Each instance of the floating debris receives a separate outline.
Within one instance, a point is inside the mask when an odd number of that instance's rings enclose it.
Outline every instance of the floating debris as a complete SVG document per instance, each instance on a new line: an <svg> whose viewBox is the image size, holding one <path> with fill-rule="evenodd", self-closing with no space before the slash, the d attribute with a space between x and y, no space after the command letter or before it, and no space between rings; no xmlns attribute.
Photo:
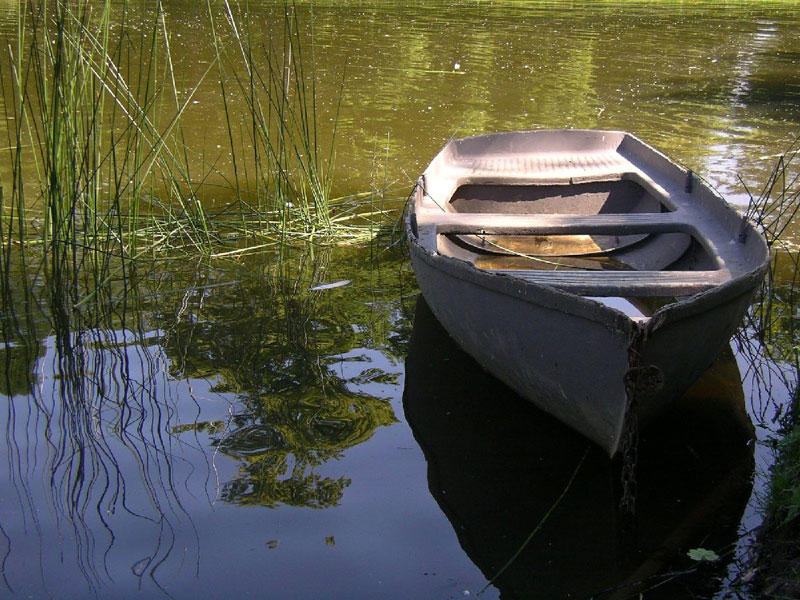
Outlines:
<svg viewBox="0 0 800 600"><path fill-rule="evenodd" d="M349 284L351 280L342 280L336 282L318 285L310 288L309 291L316 291L336 288L345 286Z"/></svg>

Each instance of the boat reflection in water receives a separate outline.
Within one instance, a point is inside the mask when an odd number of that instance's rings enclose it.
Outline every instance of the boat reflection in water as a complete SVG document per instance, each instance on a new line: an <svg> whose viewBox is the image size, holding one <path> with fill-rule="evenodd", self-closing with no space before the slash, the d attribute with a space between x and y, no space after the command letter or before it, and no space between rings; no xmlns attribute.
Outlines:
<svg viewBox="0 0 800 600"><path fill-rule="evenodd" d="M713 592L726 572L738 536L737 529L752 488L754 430L746 412L738 368L729 349L662 420L641 432L638 449L635 517L624 517L619 510L621 492L619 459L612 462L602 450L520 398L485 372L453 343L420 297L407 360L404 399L405 415L428 461L428 487L457 532L462 547L489 580L494 578L515 554L552 507L556 505L527 546L494 582L504 598L637 598L643 590L645 598L681 598ZM714 551L720 558L712 562L695 562L686 553L695 547Z"/></svg>

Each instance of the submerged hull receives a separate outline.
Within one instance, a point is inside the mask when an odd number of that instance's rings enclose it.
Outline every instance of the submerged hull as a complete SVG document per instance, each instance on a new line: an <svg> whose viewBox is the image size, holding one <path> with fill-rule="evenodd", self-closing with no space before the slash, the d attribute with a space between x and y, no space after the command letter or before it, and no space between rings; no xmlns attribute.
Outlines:
<svg viewBox="0 0 800 600"><path fill-rule="evenodd" d="M421 299L417 304L407 360L403 404L407 420L427 459L429 490L451 522L465 552L498 589L502 598L637 598L642 591L648 599L686 597L688 589L696 597L713 597L734 553L725 551L738 539L738 527L752 488L754 430L748 418L737 363L729 349L654 425L643 432L639 443L635 517L621 515L618 465L583 438L516 397L456 348ZM724 558L699 570L685 553L697 546L715 551Z"/></svg>
<svg viewBox="0 0 800 600"><path fill-rule="evenodd" d="M473 174L446 147L421 180L407 225L411 260L422 292L431 309L455 341L481 365L515 391L614 455L633 419L642 425L655 418L711 364L740 322L765 271L768 256L763 239L718 198L702 187L703 214L713 225L713 232L691 229L692 245L703 253L679 259L698 268L668 266L663 270L679 295L665 300L663 278L652 288L646 287L662 273L628 268L620 274L587 270L551 273L536 269L481 268L480 261L488 260L480 251L463 245L448 228L457 220L481 222L481 212L462 213L440 197L437 202L441 215L425 206L430 191L438 185L451 197L459 195L455 191L484 180L487 175L475 172L475 160L468 161ZM635 253L638 264L657 264L658 240L645 240L649 230L630 232L628 248L613 247L606 255L627 258ZM648 313L632 315L617 309L611 296L639 296L658 295L660 307ZM497 213L497 209L520 210L516 200L505 205L495 203L483 223L505 222L492 233L519 235L513 215ZM536 146L536 135L546 138L555 132L528 132L515 139L501 140L500 149L492 142L494 156L533 138L534 147L525 149L528 155L546 154L546 147ZM537 230L528 218L523 233L541 240L558 220L559 228L570 216L552 212L552 206ZM531 168L525 174L514 173L508 185L518 199L520 186L542 186ZM664 172L676 167L654 151L657 174L656 186L664 187ZM716 281L695 291L694 284L679 287L707 275ZM440 159L443 155L461 171L449 176ZM493 193L501 189L503 178L491 175ZM552 188L553 174L544 169L546 184ZM576 220L592 227L591 217L579 216ZM672 208L676 203L674 194L662 201ZM636 139L635 150L640 157L644 145ZM527 207L537 208L542 195L537 196ZM455 179L443 187L434 179ZM734 254L725 244L742 246ZM631 291L624 288L624 281L634 281ZM574 215L581 207L573 203L569 208ZM605 180L615 174L603 173L595 176ZM609 132L575 132L584 136ZM575 282L587 289L578 294ZM611 222L600 208L600 219ZM698 184L689 196L698 196ZM643 285L633 279L641 273ZM566 175L570 183L576 175Z"/></svg>

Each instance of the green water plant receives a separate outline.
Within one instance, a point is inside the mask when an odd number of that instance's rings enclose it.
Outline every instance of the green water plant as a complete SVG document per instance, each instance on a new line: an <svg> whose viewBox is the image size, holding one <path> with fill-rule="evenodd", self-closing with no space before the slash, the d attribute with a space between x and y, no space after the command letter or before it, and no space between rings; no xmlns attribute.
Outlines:
<svg viewBox="0 0 800 600"><path fill-rule="evenodd" d="M278 40L270 40L264 45L254 44L256 37L228 0L223 1L224 20L220 23L212 3L208 0L209 16L211 22L226 124L231 147L234 180L239 203L257 212L263 225L284 232L291 230L307 233L329 231L331 226L330 201L334 161L333 140L326 151L321 150L319 138L315 71L311 59L311 73L306 73L302 29L295 10L288 5L284 6L282 34ZM229 85L244 102L244 120L247 129L242 137L250 147L245 156L236 141L240 137L233 127L239 122L228 99ZM248 161L255 189L246 189L239 169ZM336 118L334 119L332 140L335 139Z"/></svg>
<svg viewBox="0 0 800 600"><path fill-rule="evenodd" d="M800 596L800 548L797 541L800 530L800 427L795 419L794 425L776 445L776 461L771 470L771 478L765 508L766 519L758 535L756 546L756 556L751 569L755 576L753 588L759 598L796 598Z"/></svg>
<svg viewBox="0 0 800 600"><path fill-rule="evenodd" d="M344 74L333 113L323 115L318 106L312 25L303 24L293 6L285 5L278 29L265 39L243 15L244 9L227 1L208 4L215 59L194 83L180 82L173 63L167 17L160 1L151 16L131 15L131 6L112 2L19 0L17 4L17 36L6 61L0 62L0 84L5 98L8 168L0 172L0 237L5 258L12 246L20 246L48 281L71 284L70 304L79 305L95 289L125 274L136 262L174 250L228 257L257 250L290 239L337 241L369 240L387 219L385 190L333 198L334 147ZM186 112L210 73L219 74L219 101L230 143L230 164L204 163L205 148L190 148L186 138ZM206 182L210 178L231 184L218 199ZM332 124L323 137L320 126L324 118ZM209 211L209 197L218 208Z"/></svg>
<svg viewBox="0 0 800 600"><path fill-rule="evenodd" d="M762 349L776 361L791 364L793 373L800 373L800 355L798 349L796 323L797 291L800 286L800 254L797 243L788 234L788 228L796 219L800 210L800 170L798 166L798 154L800 150L800 138L794 140L784 152L777 156L773 168L759 192L755 195L748 190L750 201L744 217L755 223L763 233L771 252L772 260L765 282L756 297L750 311L749 327L755 332L762 344ZM794 385L787 382L788 388Z"/></svg>
<svg viewBox="0 0 800 600"><path fill-rule="evenodd" d="M301 22L294 4L284 3L279 30L264 43L262 31L242 14L248 8L226 0L222 1L221 16L217 4L207 0L230 150L237 207L231 222L239 223L245 235L339 241L366 241L374 235L378 222L387 222L386 183L381 190L341 197L334 197L335 148L339 111L344 95L345 68L344 64L333 108L327 114L319 107L312 10L309 24ZM322 132L322 121L330 122L329 129ZM390 198L387 203L399 204L398 198ZM228 101L229 97L237 98L240 102Z"/></svg>
<svg viewBox="0 0 800 600"><path fill-rule="evenodd" d="M772 494L769 507L770 512L775 514L777 527L784 526L800 518L800 427L796 427L785 436L778 444L778 451L780 459L773 471L772 488Z"/></svg>
<svg viewBox="0 0 800 600"><path fill-rule="evenodd" d="M140 243L146 238L151 246L174 240L188 241L193 247L204 247L212 240L208 220L197 195L186 160L179 150L180 120L192 94L168 111L170 97L177 98L161 3L147 28L136 35L127 28L127 7L85 0L49 2L30 0L18 3L18 33L15 47L10 52L9 70L0 79L13 88L2 90L12 101L6 118L13 124L9 132L11 194L3 198L3 239L27 245L40 243L47 258L47 268L55 277L69 267L101 279L108 275L113 256L131 258L141 251Z"/></svg>
<svg viewBox="0 0 800 600"><path fill-rule="evenodd" d="M761 380L757 387L765 389L771 396L773 388L791 390L790 402L770 417L779 427L772 441L776 460L770 470L770 481L763 505L765 520L758 534L754 561L750 571L756 573L754 586L759 597L770 598L796 597L800 590L800 550L796 542L800 524L800 405L798 398L800 380L800 343L798 331L798 289L800 285L800 251L789 233L789 227L796 219L800 210L800 173L797 160L800 149L800 137L776 158L774 168L756 198L751 193L751 200L746 216L760 225L774 257L764 285L752 306L748 327L758 338L759 356L748 357L757 362L767 360L777 367L757 369Z"/></svg>

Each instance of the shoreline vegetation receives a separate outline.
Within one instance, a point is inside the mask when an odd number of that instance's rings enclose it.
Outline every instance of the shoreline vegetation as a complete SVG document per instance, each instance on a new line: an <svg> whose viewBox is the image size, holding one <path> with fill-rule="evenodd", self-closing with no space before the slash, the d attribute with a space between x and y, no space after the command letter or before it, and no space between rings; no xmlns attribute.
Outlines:
<svg viewBox="0 0 800 600"><path fill-rule="evenodd" d="M335 146L338 105L329 117L332 131L320 132L321 110L317 102L312 31L310 48L293 6L286 4L282 38L267 46L257 43L237 3L206 1L215 58L199 79L188 86L179 84L170 49L170 35L161 3L146 29L128 29L127 4L81 0L18 0L17 39L0 65L0 90L5 100L9 173L0 184L0 288L4 315L15 315L12 288L24 280L26 300L36 287L53 315L65 314L64 324L89 323L79 313L101 297L114 298L111 287L153 262L186 255L230 259L291 243L324 245L368 242L392 227L404 195L388 182L347 197L334 196ZM795 327L800 254L782 243L783 232L800 207L795 143L779 160L774 173L746 214L761 226L773 251L773 269L753 312L750 327L761 340L767 357L790 368L782 371L796 395L791 410L781 416L783 438L775 441L776 461L771 473L771 489L764 507L765 522L757 538L751 577L744 583L760 598L800 598L800 423L797 391L800 349ZM216 84L229 143L224 166L217 158L196 167L204 149L187 147L185 118L198 88ZM346 81L343 64L338 102L344 97ZM4 322L4 342L11 338Z"/></svg>
<svg viewBox="0 0 800 600"><path fill-rule="evenodd" d="M800 170L796 161L800 152L799 137L778 158L772 174L765 183L757 200L751 200L746 216L758 224L764 234L773 256L772 265L760 295L755 301L748 325L759 338L761 351L773 364L785 366L774 371L792 393L791 404L784 413L773 417L779 424L777 437L771 441L775 458L769 473L769 488L763 503L763 522L756 536L752 561L742 578L751 584L755 597L779 600L800 598L800 486L800 345L797 328L799 301L797 297L800 274L800 252L784 240L784 231L795 219L800 209Z"/></svg>

